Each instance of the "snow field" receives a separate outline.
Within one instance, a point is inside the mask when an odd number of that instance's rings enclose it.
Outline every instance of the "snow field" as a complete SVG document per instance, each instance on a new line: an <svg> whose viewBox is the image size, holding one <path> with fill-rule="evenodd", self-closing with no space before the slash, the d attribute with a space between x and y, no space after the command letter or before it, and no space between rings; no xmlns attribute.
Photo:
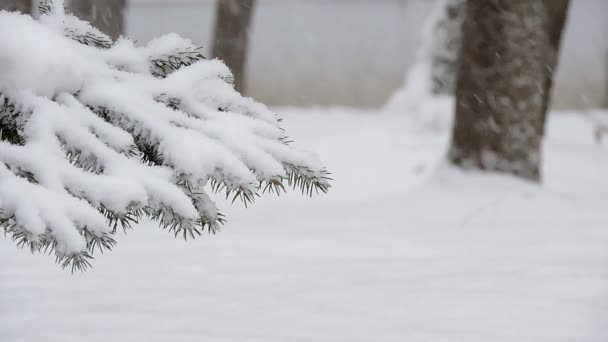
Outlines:
<svg viewBox="0 0 608 342"><path fill-rule="evenodd" d="M119 239L115 250L95 258L93 269L75 276L59 268L48 256L30 255L6 239L0 240L0 341L235 341L396 341L435 342L470 341L601 342L608 340L608 214L605 203L608 192L608 146L595 144L590 121L577 113L554 113L550 118L544 154L544 182L541 187L504 176L462 172L449 168L441 163L450 129L420 124L426 121L387 113L358 112L348 109L279 109L291 138L319 153L334 179L330 194L309 199L293 193L260 199L249 209L219 201L218 206L228 214L229 222L218 234L187 242L176 240L152 224L142 224Z"/></svg>

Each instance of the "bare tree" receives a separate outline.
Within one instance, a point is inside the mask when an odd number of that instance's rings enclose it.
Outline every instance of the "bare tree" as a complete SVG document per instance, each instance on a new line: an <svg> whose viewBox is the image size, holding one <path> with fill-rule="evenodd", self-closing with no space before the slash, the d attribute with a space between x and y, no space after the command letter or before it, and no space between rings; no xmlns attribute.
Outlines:
<svg viewBox="0 0 608 342"><path fill-rule="evenodd" d="M0 9L10 11L19 11L26 14L31 14L32 12L32 0L0 0Z"/></svg>
<svg viewBox="0 0 608 342"><path fill-rule="evenodd" d="M126 8L126 0L68 0L68 10L80 18L88 21L94 26L114 39L117 39L120 35L124 33L125 21L124 17Z"/></svg>
<svg viewBox="0 0 608 342"><path fill-rule="evenodd" d="M550 57L552 38L548 23L554 19L547 4L555 0L468 0L464 28L464 38L456 92L456 113L451 146L448 157L452 163L462 167L506 172L534 181L540 181L541 144L545 121L545 113L551 83L547 82L547 73L553 73L553 67L547 68L547 64L555 64L557 57Z"/></svg>
<svg viewBox="0 0 608 342"><path fill-rule="evenodd" d="M214 35L213 56L223 60L233 73L235 86L238 91L244 92L245 76L245 66L247 58L249 29L256 1L254 0L218 0L217 5L215 30Z"/></svg>

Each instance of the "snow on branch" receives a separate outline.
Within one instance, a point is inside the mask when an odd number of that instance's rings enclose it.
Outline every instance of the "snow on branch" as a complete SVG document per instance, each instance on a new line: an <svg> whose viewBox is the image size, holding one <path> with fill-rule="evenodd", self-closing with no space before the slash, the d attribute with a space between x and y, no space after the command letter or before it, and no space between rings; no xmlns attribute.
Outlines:
<svg viewBox="0 0 608 342"><path fill-rule="evenodd" d="M140 48L124 37L115 42L86 22L64 13L62 1L39 1L40 20L16 13L0 12L0 227L19 244L32 250L54 252L58 262L75 270L87 269L94 252L111 249L116 243L113 237L118 229L127 229L144 217L155 219L164 228L184 238L193 238L206 230L214 233L225 220L210 196L217 192L248 204L264 192L283 192L286 185L298 188L307 195L329 190L328 173L314 154L294 148L279 125L280 120L263 105L241 95L233 89L231 72L220 60L207 60L191 42L173 34L163 36Z"/></svg>

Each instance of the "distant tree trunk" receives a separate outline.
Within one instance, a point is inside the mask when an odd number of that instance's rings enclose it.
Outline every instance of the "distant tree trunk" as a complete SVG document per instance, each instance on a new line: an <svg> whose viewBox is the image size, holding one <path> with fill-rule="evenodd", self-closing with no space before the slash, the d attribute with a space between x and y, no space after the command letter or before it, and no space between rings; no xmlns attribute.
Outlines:
<svg viewBox="0 0 608 342"><path fill-rule="evenodd" d="M245 66L247 58L249 29L256 0L218 0L217 5L215 30L214 35L213 56L224 61L228 67L233 71L235 87L239 91L244 93L245 73Z"/></svg>
<svg viewBox="0 0 608 342"><path fill-rule="evenodd" d="M608 49L606 50L605 59L605 88L604 90L605 94L605 98L604 107L608 108Z"/></svg>
<svg viewBox="0 0 608 342"><path fill-rule="evenodd" d="M31 14L32 12L32 1L34 0L0 0L0 8L1 10L12 11L19 11L26 14Z"/></svg>
<svg viewBox="0 0 608 342"><path fill-rule="evenodd" d="M543 112L546 95L547 53L550 43L547 21L549 16L543 0L468 0L466 17L464 25L464 39L456 93L456 113L451 146L448 157L453 164L466 168L473 168L510 173L534 181L540 181L541 143L545 116Z"/></svg>
<svg viewBox="0 0 608 342"><path fill-rule="evenodd" d="M543 116L542 120L545 121L550 106L551 98L551 91L553 86L555 73L557 69L558 62L563 30L565 26L569 4L570 0L543 0L546 7L548 17L547 24L547 31L549 35L549 48L547 52L547 57L545 81L543 86L545 90L542 110Z"/></svg>
<svg viewBox="0 0 608 342"><path fill-rule="evenodd" d="M125 22L126 0L68 0L66 2L70 11L79 18L89 21L94 26L114 39L117 39L120 35L124 33Z"/></svg>
<svg viewBox="0 0 608 342"><path fill-rule="evenodd" d="M429 31L424 43L423 52L419 57L430 61L431 91L433 95L454 95L456 86L456 77L461 53L462 41L462 28L465 16L466 0L438 0L436 12L429 19Z"/></svg>

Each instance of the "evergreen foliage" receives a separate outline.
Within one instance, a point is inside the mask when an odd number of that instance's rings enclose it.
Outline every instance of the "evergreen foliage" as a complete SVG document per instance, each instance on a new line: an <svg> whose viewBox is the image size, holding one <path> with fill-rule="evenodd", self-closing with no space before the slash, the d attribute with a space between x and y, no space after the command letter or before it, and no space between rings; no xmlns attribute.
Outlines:
<svg viewBox="0 0 608 342"><path fill-rule="evenodd" d="M210 196L220 194L249 206L259 196L268 192L279 194L287 187L297 188L308 195L329 190L329 174L313 154L294 148L280 126L280 120L263 105L242 96L234 90L232 74L222 62L205 58L191 42L174 34L163 36L140 48L124 37L115 41L87 23L65 12L61 0L41 0L38 7L40 20L15 13L0 12L0 44L5 50L0 59L0 209L0 226L18 245L32 251L54 253L59 264L74 271L88 268L94 253L113 249L116 231L129 229L145 217L158 221L161 227L185 239L198 237L205 231L215 233L225 220Z"/></svg>

